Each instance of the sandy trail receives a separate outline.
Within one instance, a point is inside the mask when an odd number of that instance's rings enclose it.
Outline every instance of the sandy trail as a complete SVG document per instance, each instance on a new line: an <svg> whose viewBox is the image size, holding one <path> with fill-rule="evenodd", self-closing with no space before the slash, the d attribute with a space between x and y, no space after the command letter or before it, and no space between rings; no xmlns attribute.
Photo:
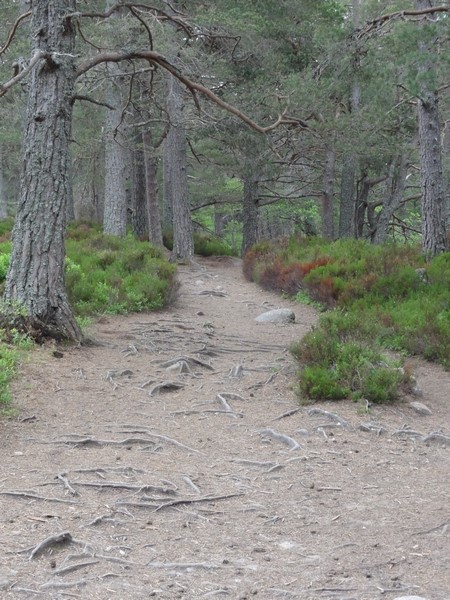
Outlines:
<svg viewBox="0 0 450 600"><path fill-rule="evenodd" d="M421 438L432 431L450 432L449 413L450 377L436 366L418 362L419 382L432 415L420 416L405 403L362 411L353 402L323 403L301 408L293 390L296 366L287 349L316 322L313 308L293 304L244 281L237 259L210 259L180 270L181 291L176 306L161 313L105 318L92 329L101 346L63 350L61 359L48 347L37 350L14 386L14 400L20 414L17 420L0 422L0 533L1 537L0 598L23 598L111 600L224 598L272 600L277 598L363 600L420 596L430 600L450 599L449 447L438 436L426 444ZM291 307L296 312L296 323L285 326L255 323L254 317L273 307Z"/></svg>

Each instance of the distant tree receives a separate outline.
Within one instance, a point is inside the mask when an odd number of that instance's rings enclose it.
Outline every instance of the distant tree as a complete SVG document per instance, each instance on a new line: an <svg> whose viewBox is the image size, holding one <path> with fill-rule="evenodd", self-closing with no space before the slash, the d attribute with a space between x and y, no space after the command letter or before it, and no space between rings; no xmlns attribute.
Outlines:
<svg viewBox="0 0 450 600"><path fill-rule="evenodd" d="M9 270L5 285L4 299L7 306L20 307L20 318L41 335L82 341L82 333L70 307L64 285L65 255L64 241L70 185L69 148L72 136L72 108L76 95L75 84L77 79L95 67L106 62L118 63L123 61L140 60L162 68L170 73L192 91L203 94L259 131L267 131L236 108L222 100L204 86L188 79L163 56L152 49L138 50L100 51L76 64L76 20L84 17L105 19L116 10L123 9L122 5L115 5L105 12L79 13L75 0L33 0L31 18L32 57L24 69L0 88L0 96L5 94L9 89L30 74L24 141L24 155L20 197L12 239L13 245ZM150 9L157 18L162 11Z"/></svg>

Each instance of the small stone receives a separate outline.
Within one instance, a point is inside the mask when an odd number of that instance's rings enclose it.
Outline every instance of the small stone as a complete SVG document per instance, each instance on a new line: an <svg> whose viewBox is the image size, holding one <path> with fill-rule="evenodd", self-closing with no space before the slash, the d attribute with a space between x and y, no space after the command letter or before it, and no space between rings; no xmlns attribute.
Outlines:
<svg viewBox="0 0 450 600"><path fill-rule="evenodd" d="M291 323L295 322L295 313L290 309L276 309L261 314L254 320L257 322L283 324Z"/></svg>
<svg viewBox="0 0 450 600"><path fill-rule="evenodd" d="M409 407L414 410L417 414L424 416L433 414L429 407L422 403L420 402L414 401L409 403Z"/></svg>

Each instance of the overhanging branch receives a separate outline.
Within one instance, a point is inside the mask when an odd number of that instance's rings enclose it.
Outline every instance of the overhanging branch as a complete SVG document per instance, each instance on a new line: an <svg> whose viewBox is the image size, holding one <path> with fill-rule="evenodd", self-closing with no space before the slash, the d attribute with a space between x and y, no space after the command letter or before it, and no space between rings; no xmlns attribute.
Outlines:
<svg viewBox="0 0 450 600"><path fill-rule="evenodd" d="M268 126L264 127L255 122L247 115L234 106L223 100L208 88L198 83L191 80L179 72L177 68L167 60L164 56L157 52L148 50L137 50L139 51L121 52L110 51L98 54L79 64L76 73L78 77L85 73L96 66L105 62L119 62L136 59L145 60L154 65L159 66L177 78L195 96L196 92L201 94L228 112L236 116L254 130L264 134L270 132L281 124L285 124L298 127L307 128L308 124L304 120L289 116L282 112L274 123Z"/></svg>
<svg viewBox="0 0 450 600"><path fill-rule="evenodd" d="M30 16L31 16L31 11L27 11L29 12L24 13L17 18L13 26L8 35L7 41L6 41L5 45L1 48L0 49L0 56L7 50L11 42L14 37L17 28L21 22L22 21Z"/></svg>
<svg viewBox="0 0 450 600"><path fill-rule="evenodd" d="M438 13L446 13L450 11L450 7L446 6L439 6L418 10L404 10L386 14L368 22L362 29L358 30L355 37L360 39L385 25L387 23L396 20L404 20L408 18L412 19L416 17L425 17L428 15Z"/></svg>
<svg viewBox="0 0 450 600"><path fill-rule="evenodd" d="M21 80L28 75L28 74L33 68L42 58L48 59L51 57L48 53L41 50L37 50L33 56L27 66L14 77L4 84L0 84L0 97L6 94L8 90Z"/></svg>

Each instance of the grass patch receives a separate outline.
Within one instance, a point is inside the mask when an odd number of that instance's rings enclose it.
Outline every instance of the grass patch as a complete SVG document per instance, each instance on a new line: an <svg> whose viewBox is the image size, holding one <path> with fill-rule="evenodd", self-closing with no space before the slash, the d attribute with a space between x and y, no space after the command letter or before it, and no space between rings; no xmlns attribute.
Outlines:
<svg viewBox="0 0 450 600"><path fill-rule="evenodd" d="M225 241L210 234L200 233L194 233L194 253L197 255L206 257L213 256L237 256L238 251ZM164 246L171 251L173 250L173 236L171 232L165 232L163 238Z"/></svg>
<svg viewBox="0 0 450 600"><path fill-rule="evenodd" d="M245 276L266 288L294 296L300 303L307 297L327 309L334 309L321 316L317 327L292 349L300 364L299 392L306 401L346 397L365 398L372 402L392 402L398 398L405 382L397 365L391 363L386 354L387 349L423 356L450 368L450 253L442 254L427 264L418 247L389 244L376 247L361 240L342 239L333 243L317 238L300 240L293 238L277 246L269 242L256 245L245 255L243 266Z"/></svg>
<svg viewBox="0 0 450 600"><path fill-rule="evenodd" d="M66 244L66 286L70 302L77 317L84 317L101 313L118 314L160 309L169 303L174 289L175 266L170 264L164 257L162 250L146 242L142 242L130 235L123 238L101 235L94 226L89 232L84 222L80 227L70 228Z"/></svg>
<svg viewBox="0 0 450 600"><path fill-rule="evenodd" d="M31 349L34 345L33 340L13 329L7 331L0 328L0 415L9 416L11 410L10 406L11 400L9 385L12 379L16 374L21 357L23 351Z"/></svg>

